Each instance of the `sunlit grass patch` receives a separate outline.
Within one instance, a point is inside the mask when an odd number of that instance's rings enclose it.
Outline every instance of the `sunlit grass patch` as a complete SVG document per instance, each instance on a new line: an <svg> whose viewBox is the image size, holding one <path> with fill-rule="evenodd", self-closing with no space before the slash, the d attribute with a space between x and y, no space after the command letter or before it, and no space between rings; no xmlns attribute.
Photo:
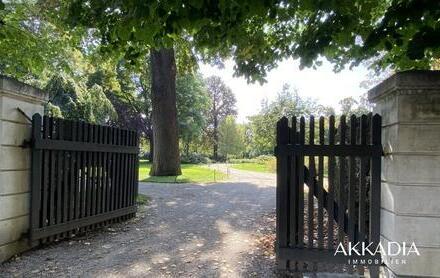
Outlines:
<svg viewBox="0 0 440 278"><path fill-rule="evenodd" d="M151 167L150 163L146 161L140 161L139 172L139 181L145 182L168 183L207 183L220 181L226 179L226 174L214 169L211 169L202 164L181 164L182 171L182 175L178 176L149 176L149 172Z"/></svg>

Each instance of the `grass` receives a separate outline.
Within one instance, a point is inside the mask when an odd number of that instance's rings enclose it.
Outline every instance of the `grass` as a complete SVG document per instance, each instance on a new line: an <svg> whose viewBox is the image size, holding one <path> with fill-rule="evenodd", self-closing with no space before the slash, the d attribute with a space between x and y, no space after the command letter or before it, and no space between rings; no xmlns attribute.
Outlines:
<svg viewBox="0 0 440 278"><path fill-rule="evenodd" d="M276 169L275 164L275 160L271 161L265 162L258 163L260 162L247 162L231 164L231 168L237 169L238 170L242 170L258 172L265 173L275 173ZM324 177L328 177L328 157L324 157L323 161L324 167L323 172L324 170ZM304 157L304 165L309 168L309 157ZM318 157L315 157L315 171L318 171Z"/></svg>
<svg viewBox="0 0 440 278"><path fill-rule="evenodd" d="M139 168L139 181L145 182L166 183L208 183L220 181L226 179L226 174L215 170L207 168L206 165L192 164L181 164L182 171L182 175L178 176L149 176L149 173L151 165L149 162L141 160Z"/></svg>
<svg viewBox="0 0 440 278"><path fill-rule="evenodd" d="M268 165L266 164L258 163L246 162L244 163L232 164L231 167L235 169L242 170L258 172L267 173L273 173Z"/></svg>

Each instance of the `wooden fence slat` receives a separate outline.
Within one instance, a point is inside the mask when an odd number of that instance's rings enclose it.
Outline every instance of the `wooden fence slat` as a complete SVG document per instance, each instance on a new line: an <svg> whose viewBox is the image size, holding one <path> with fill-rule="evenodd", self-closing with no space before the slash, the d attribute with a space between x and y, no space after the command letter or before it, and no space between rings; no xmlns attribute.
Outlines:
<svg viewBox="0 0 440 278"><path fill-rule="evenodd" d="M122 207L125 207L127 204L126 200L127 196L127 191L128 187L127 180L128 173L127 172L127 154L122 154L122 183L121 181L122 189ZM128 140L127 132L128 131L124 130L122 132L122 143L123 145L127 145L127 138Z"/></svg>
<svg viewBox="0 0 440 278"><path fill-rule="evenodd" d="M89 216L90 215L95 215L96 213L97 190L96 181L96 164L97 160L96 157L96 152L91 152L90 157L91 160L90 165L90 175L89 177L91 198L90 205L91 203L90 212ZM90 125L90 142L92 143L96 143L97 136L96 135L96 126L94 125Z"/></svg>
<svg viewBox="0 0 440 278"><path fill-rule="evenodd" d="M132 205L133 187L133 170L132 172L133 166L133 155L129 154L128 155L128 171L127 169L128 175L128 193L127 200L128 204L126 205L130 206ZM129 131L128 134L128 144L129 146L133 146L133 138L134 140L133 132Z"/></svg>
<svg viewBox="0 0 440 278"><path fill-rule="evenodd" d="M111 161L111 173L110 171L111 179L111 210L117 209L116 204L116 200L117 192L115 186L116 188L116 166L117 154L115 153L111 153L113 154L110 154L112 158ZM111 128L111 138L112 144L116 144L116 130L115 128Z"/></svg>
<svg viewBox="0 0 440 278"><path fill-rule="evenodd" d="M72 194L71 195L69 183L70 181L69 177L71 166L70 161L71 163L72 152L63 151L63 196L64 194L63 201L63 217L62 222L68 222L70 219L71 198ZM71 138L71 133L70 135L71 127L71 121L63 120L63 138ZM71 235L70 231L64 235L70 237Z"/></svg>
<svg viewBox="0 0 440 278"><path fill-rule="evenodd" d="M35 246L39 243L35 241L32 231L41 227L42 227L42 218L43 220L41 202L42 198L45 194L42 190L42 188L43 150L34 150L33 148L32 153L31 183L32 184L31 189L31 207L35 209L33 209L31 211L30 225L31 229L30 237L29 241L31 246ZM42 119L40 114L34 114L32 118L32 137L34 141L41 140L42 136Z"/></svg>
<svg viewBox="0 0 440 278"><path fill-rule="evenodd" d="M318 213L317 217L318 225L318 248L322 249L324 246L323 224L324 206L323 194L324 186L324 158L321 154L318 158ZM324 140L325 136L324 123L324 117L321 116L319 120L319 145L324 145L325 144Z"/></svg>
<svg viewBox="0 0 440 278"><path fill-rule="evenodd" d="M133 191L132 201L131 205L135 205L136 201L136 197L137 179L137 175L138 169L136 166L138 158L138 155L132 155L132 178L132 193ZM132 146L137 146L137 134L134 130L133 133L132 131L133 139Z"/></svg>
<svg viewBox="0 0 440 278"><path fill-rule="evenodd" d="M327 230L328 236L327 249L334 249L334 220L336 216L334 213L334 199L335 177L335 156L329 156L328 159L328 210L327 208L328 216L328 225ZM332 114L329 119L329 145L331 146L335 145L335 118Z"/></svg>
<svg viewBox="0 0 440 278"><path fill-rule="evenodd" d="M87 153L81 152L83 157L82 158L82 178L83 200L82 198L83 204L83 212L82 217L84 218L88 216L88 207L89 209L88 203L90 199L88 196L89 196L89 192L88 179L89 173L88 169L89 161L89 153ZM83 123L83 142L89 142L89 128L87 123ZM82 227L80 231L83 232L86 230L86 227Z"/></svg>
<svg viewBox="0 0 440 278"><path fill-rule="evenodd" d="M117 165L116 170L116 175L117 175L116 179L117 183L116 182L117 188L117 197L116 195L117 201L117 208L120 209L121 207L122 185L121 187L122 177L121 179L122 173L121 169L122 163L122 154L117 154L116 165ZM122 138L121 133L123 132L119 129L116 130L117 138L117 145L121 145Z"/></svg>
<svg viewBox="0 0 440 278"><path fill-rule="evenodd" d="M134 198L135 202L137 203L136 199L138 195L138 190L139 172L139 158L136 154L135 157L135 165L134 169L135 173L135 178L134 180L135 184L135 188L134 193L135 191ZM140 140L139 135L136 131L135 136L135 145L138 149L139 148Z"/></svg>
<svg viewBox="0 0 440 278"><path fill-rule="evenodd" d="M313 248L314 244L313 245L314 229L315 225L314 224L314 201L315 175L315 156L309 156L309 178L308 195L307 193L308 199L308 220L307 218L308 226L308 248ZM309 124L309 144L314 146L314 131L315 127L314 122L314 117L310 115Z"/></svg>
<svg viewBox="0 0 440 278"><path fill-rule="evenodd" d="M297 166L298 172L298 213L298 247L303 247L304 239L304 181L305 183L304 176L304 156L300 156L298 159L298 168ZM305 118L301 116L300 120L299 137L299 144L304 146L305 140Z"/></svg>
<svg viewBox="0 0 440 278"><path fill-rule="evenodd" d="M381 155L376 155L371 157L371 164L370 197L370 224L369 222L370 242L374 242L375 246L380 242L380 210L381 188ZM371 143L374 145L381 145L381 118L377 113L372 117L371 128ZM370 267L370 271L371 277L379 277L379 265L374 265Z"/></svg>
<svg viewBox="0 0 440 278"><path fill-rule="evenodd" d="M109 211L110 209L111 188L110 185L110 174L111 158L111 154L105 153L104 154L104 160L106 165L105 168L105 176L106 196L106 201L105 212ZM110 145L111 141L111 135L112 135L110 127L105 127L105 143Z"/></svg>
<svg viewBox="0 0 440 278"><path fill-rule="evenodd" d="M287 247L288 243L288 214L287 216L288 208L288 202L287 197L288 191L287 184L288 180L287 171L287 157L277 157L277 172L276 205L277 215L276 224L276 228L277 240L276 247L277 249ZM287 144L288 142L289 131L288 124L288 119L284 117L277 122L277 145ZM277 259L278 267L280 269L286 269L287 265L287 261L283 260Z"/></svg>
<svg viewBox="0 0 440 278"><path fill-rule="evenodd" d="M76 152L75 160L76 158L75 175L76 180L75 183L75 187L77 192L75 204L75 218L78 219L82 216L82 202L83 198L82 197L83 193L82 182L83 181L82 174L83 170L82 169L82 158L83 154L79 152ZM83 127L81 122L77 122L75 126L76 128L77 134L75 142L76 141L81 141L83 137Z"/></svg>
<svg viewBox="0 0 440 278"><path fill-rule="evenodd" d="M91 177L92 167L92 153L88 152L86 154L85 172L86 176L85 178L86 186L86 209L85 207L86 212L85 216L90 216L91 214L92 198L92 184L91 186L92 181ZM85 130L84 128L85 133L84 135L87 143L92 142L92 138L93 134L91 127L91 124L87 123L85 123ZM89 226L85 228L89 229Z"/></svg>
<svg viewBox="0 0 440 278"><path fill-rule="evenodd" d="M291 157L290 166L290 173L289 180L290 178L289 187L289 220L290 226L289 245L294 247L297 243L297 211L298 207L297 206L298 190L298 186L296 178L296 157L294 153ZM290 131L290 144L297 144L297 118L292 116L292 121Z"/></svg>
<svg viewBox="0 0 440 278"><path fill-rule="evenodd" d="M356 213L355 208L356 190L355 192L357 180L356 175L356 160L354 156L349 156L349 180L348 187L349 185L348 192L348 235L349 239L353 242L355 241L355 228L354 230ZM357 127L356 129L357 118L354 114L350 118L350 145L356 145L357 136Z"/></svg>
<svg viewBox="0 0 440 278"><path fill-rule="evenodd" d="M51 151L50 158L50 176L49 181L50 187L49 208L49 216L50 222L49 220L50 225L55 225L55 213L56 209L55 194L56 182L55 178L56 170L56 151ZM54 119L50 117L49 122L49 134L51 138L56 138L55 135L55 126ZM54 239L55 238L51 237L50 236L49 241L53 241Z"/></svg>
<svg viewBox="0 0 440 278"><path fill-rule="evenodd" d="M360 161L360 172L359 195L359 211L358 220L359 234L359 238L361 242L365 242L366 230L365 232L366 210L366 193L367 163L367 159L363 156ZM361 145L367 145L367 127L368 129L367 120L367 116L362 114L360 121L360 141Z"/></svg>
<svg viewBox="0 0 440 278"><path fill-rule="evenodd" d="M97 196L97 202L95 210L95 214L99 214L102 213L102 193L103 191L101 181L101 172L102 166L101 168L102 162L102 153L98 152L96 152L96 167L95 165L96 171L95 169L96 174L96 178ZM100 126L96 126L96 130L97 132L95 137L96 139L96 143L102 144L102 127Z"/></svg>
<svg viewBox="0 0 440 278"><path fill-rule="evenodd" d="M56 191L57 195L56 204L57 208L56 215L56 223L58 224L63 222L64 218L64 208L66 205L64 198L63 190L64 172L63 170L64 166L64 151L57 151L57 170L56 174L57 184ZM64 124L63 119L57 119L56 123L57 139L62 140L64 139ZM65 236L65 234L61 234L61 238Z"/></svg>
<svg viewBox="0 0 440 278"><path fill-rule="evenodd" d="M47 151L43 151L43 182L42 205L42 227L48 226L49 222L49 214L48 210L49 200L49 194L50 190L49 181L50 183L49 177L50 173L49 169L50 163L50 151L46 150ZM44 115L43 120L43 139L44 139L49 137L49 117ZM47 239L42 239L42 243L45 243Z"/></svg>
<svg viewBox="0 0 440 278"><path fill-rule="evenodd" d="M338 236L339 242L344 242L344 214L346 206L345 203L345 195L346 175L345 177L346 171L346 165L345 157L339 155L339 177L338 204L339 208L338 215ZM345 145L346 135L346 119L344 114L340 118L340 123L338 132L339 132L340 145Z"/></svg>
<svg viewBox="0 0 440 278"><path fill-rule="evenodd" d="M105 153L99 153L99 174L100 180L99 178L99 183L101 190L100 200L99 213L103 213L105 210L105 201L106 193L105 180L104 167L105 163L104 156ZM105 144L105 127L100 125L99 130L100 137L99 142L101 144Z"/></svg>
<svg viewBox="0 0 440 278"><path fill-rule="evenodd" d="M70 221L76 219L78 216L78 208L77 208L79 197L79 189L77 183L76 184L77 178L77 169L76 165L77 161L77 152L71 151L70 154L71 154L69 164L70 175L69 188L70 197L69 216L68 220ZM77 122L73 121L70 121L71 137L72 142L77 140Z"/></svg>

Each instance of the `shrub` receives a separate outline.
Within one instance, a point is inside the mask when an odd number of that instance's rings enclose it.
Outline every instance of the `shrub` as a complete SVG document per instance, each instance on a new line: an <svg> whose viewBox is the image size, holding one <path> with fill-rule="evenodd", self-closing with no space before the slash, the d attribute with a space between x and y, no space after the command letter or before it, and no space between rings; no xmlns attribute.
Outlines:
<svg viewBox="0 0 440 278"><path fill-rule="evenodd" d="M265 164L267 168L270 172L275 173L276 171L276 161L275 157L272 157L272 158L266 161Z"/></svg>
<svg viewBox="0 0 440 278"><path fill-rule="evenodd" d="M188 155L182 155L181 160L182 163L193 164L206 164L211 162L211 160L207 157L202 154L196 153L192 153Z"/></svg>
<svg viewBox="0 0 440 278"><path fill-rule="evenodd" d="M276 158L272 155L261 155L257 157L254 159L260 163L267 163L265 162L273 160Z"/></svg>

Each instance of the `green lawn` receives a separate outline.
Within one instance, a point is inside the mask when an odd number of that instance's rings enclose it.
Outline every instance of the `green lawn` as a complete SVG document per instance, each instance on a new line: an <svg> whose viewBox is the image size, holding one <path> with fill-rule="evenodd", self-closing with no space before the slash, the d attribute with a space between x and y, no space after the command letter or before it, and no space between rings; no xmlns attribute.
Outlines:
<svg viewBox="0 0 440 278"><path fill-rule="evenodd" d="M206 165L190 164L181 164L182 171L182 175L178 176L149 176L151 164L146 161L140 161L139 174L139 181L147 182L168 183L207 183L219 181L226 179L226 174L212 169L207 168Z"/></svg>
<svg viewBox="0 0 440 278"><path fill-rule="evenodd" d="M267 164L258 163L254 163L248 162L250 163L245 162L245 163L232 164L231 167L235 169L242 170L259 172L268 173L272 173L271 169L269 168Z"/></svg>

